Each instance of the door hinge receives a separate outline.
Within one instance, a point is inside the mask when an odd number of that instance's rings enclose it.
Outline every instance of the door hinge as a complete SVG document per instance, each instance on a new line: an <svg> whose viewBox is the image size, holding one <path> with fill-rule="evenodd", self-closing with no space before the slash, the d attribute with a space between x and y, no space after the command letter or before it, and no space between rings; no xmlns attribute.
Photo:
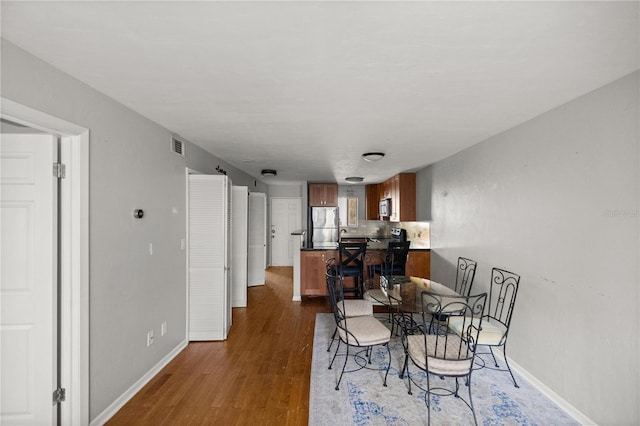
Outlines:
<svg viewBox="0 0 640 426"><path fill-rule="evenodd" d="M65 401L66 399L66 390L67 389L58 387L57 389L53 391L53 404L55 405Z"/></svg>
<svg viewBox="0 0 640 426"><path fill-rule="evenodd" d="M67 177L66 176L66 165L62 163L53 163L53 176L59 179Z"/></svg>

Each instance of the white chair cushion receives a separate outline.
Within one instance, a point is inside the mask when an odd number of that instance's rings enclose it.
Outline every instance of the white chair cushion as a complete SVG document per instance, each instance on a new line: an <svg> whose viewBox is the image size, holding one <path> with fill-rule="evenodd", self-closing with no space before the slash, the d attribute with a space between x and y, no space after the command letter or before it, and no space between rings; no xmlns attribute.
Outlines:
<svg viewBox="0 0 640 426"><path fill-rule="evenodd" d="M369 300L353 299L344 299L344 313L343 310L343 303L341 302L338 303L338 308L341 314L348 318L351 317L373 315L373 308L372 304Z"/></svg>
<svg viewBox="0 0 640 426"><path fill-rule="evenodd" d="M427 347L429 351L428 364L428 371L433 374L444 375L462 376L470 373L472 365L472 359L464 359L472 356L472 352L467 350L467 346L457 335L450 335L447 337L446 344L443 336L439 336L437 351L436 355L436 335L427 335ZM416 365L427 371L426 349L424 339L424 335L410 335L406 337L409 355Z"/></svg>
<svg viewBox="0 0 640 426"><path fill-rule="evenodd" d="M501 345L504 336L507 330L504 325L496 321L492 321L488 318L484 318L482 321L481 328L478 338L478 345L495 346ZM464 322L464 318L459 316L450 316L448 322L449 328L457 334L462 337L463 333L462 327ZM480 319L474 319L473 324L477 327ZM467 325L469 325L469 321L467 318Z"/></svg>
<svg viewBox="0 0 640 426"><path fill-rule="evenodd" d="M348 318L342 321L338 330L341 340L353 346L370 346L387 343L391 337L391 331L373 316L360 316L358 317ZM344 331L345 321L348 334Z"/></svg>

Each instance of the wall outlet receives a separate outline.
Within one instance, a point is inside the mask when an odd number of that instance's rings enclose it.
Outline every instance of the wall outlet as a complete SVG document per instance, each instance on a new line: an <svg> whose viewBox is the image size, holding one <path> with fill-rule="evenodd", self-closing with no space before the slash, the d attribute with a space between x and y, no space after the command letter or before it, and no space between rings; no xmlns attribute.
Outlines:
<svg viewBox="0 0 640 426"><path fill-rule="evenodd" d="M165 321L161 323L161 336L164 336L167 332L167 322Z"/></svg>
<svg viewBox="0 0 640 426"><path fill-rule="evenodd" d="M147 347L151 346L153 344L154 340L154 333L153 329L147 332Z"/></svg>

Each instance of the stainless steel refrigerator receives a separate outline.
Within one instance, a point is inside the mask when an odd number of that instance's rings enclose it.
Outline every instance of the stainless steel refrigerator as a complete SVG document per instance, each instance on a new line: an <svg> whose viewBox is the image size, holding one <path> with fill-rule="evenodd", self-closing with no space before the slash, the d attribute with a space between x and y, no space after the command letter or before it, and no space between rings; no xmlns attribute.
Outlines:
<svg viewBox="0 0 640 426"><path fill-rule="evenodd" d="M311 231L312 236L311 240L313 249L314 248L336 249L337 245L339 233L339 216L337 207L311 207L310 219Z"/></svg>

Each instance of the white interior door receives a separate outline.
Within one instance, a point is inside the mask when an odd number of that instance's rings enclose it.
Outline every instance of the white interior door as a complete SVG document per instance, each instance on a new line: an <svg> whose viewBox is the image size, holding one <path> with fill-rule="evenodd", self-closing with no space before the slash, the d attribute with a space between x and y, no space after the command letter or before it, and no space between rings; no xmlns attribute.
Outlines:
<svg viewBox="0 0 640 426"><path fill-rule="evenodd" d="M189 341L206 340L225 340L231 324L231 292L229 274L230 270L229 263L230 229L232 225L230 215L230 181L226 176L216 175L188 175L188 266L189 312Z"/></svg>
<svg viewBox="0 0 640 426"><path fill-rule="evenodd" d="M52 402L52 394L57 385L57 219L57 180L52 173L52 164L57 157L57 147L55 138L49 135L3 134L1 144L1 313L0 318L1 364L1 406L0 423L15 425L56 424L56 409Z"/></svg>
<svg viewBox="0 0 640 426"><path fill-rule="evenodd" d="M265 280L267 235L266 194L262 193L249 193L249 219L248 242L248 286L264 285Z"/></svg>
<svg viewBox="0 0 640 426"><path fill-rule="evenodd" d="M247 301L248 243L248 186L233 186L232 196L232 254L231 258L232 284L232 307L247 307Z"/></svg>
<svg viewBox="0 0 640 426"><path fill-rule="evenodd" d="M274 266L293 266L293 248L291 234L294 231L301 229L301 198L272 198L271 201L271 246L272 260L271 264Z"/></svg>

